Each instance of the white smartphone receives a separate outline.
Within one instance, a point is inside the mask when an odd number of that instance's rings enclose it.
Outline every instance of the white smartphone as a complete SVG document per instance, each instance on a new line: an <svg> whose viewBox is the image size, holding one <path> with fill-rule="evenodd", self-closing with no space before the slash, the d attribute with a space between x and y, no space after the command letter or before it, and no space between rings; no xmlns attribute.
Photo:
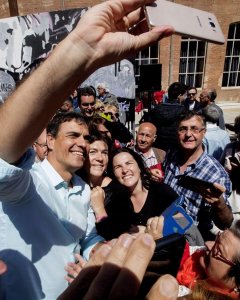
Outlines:
<svg viewBox="0 0 240 300"><path fill-rule="evenodd" d="M145 12L148 23L150 28L157 26L167 25L171 25L175 30L175 34L179 35L198 39L218 44L224 44L225 40L222 31L215 15L211 13L172 2L164 0L157 0L153 4L145 6Z"/></svg>

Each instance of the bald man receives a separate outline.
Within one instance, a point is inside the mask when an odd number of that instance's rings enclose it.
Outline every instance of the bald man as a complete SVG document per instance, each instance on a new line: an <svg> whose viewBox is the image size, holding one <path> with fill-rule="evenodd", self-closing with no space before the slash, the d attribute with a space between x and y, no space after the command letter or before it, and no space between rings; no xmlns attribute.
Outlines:
<svg viewBox="0 0 240 300"><path fill-rule="evenodd" d="M161 169L161 164L163 161L165 157L165 151L152 147L153 144L156 139L157 135L157 129L154 124L153 124L149 122L144 122L140 124L137 134L136 139L135 151L140 154L144 161L146 165L149 169Z"/></svg>

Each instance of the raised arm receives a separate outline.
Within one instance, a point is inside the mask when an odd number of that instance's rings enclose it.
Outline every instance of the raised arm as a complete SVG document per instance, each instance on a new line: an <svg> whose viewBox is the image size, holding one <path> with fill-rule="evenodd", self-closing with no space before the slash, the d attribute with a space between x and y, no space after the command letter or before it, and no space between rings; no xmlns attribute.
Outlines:
<svg viewBox="0 0 240 300"><path fill-rule="evenodd" d="M77 26L55 49L46 61L20 86L0 108L0 128L5 129L0 131L0 138L1 142L0 151L0 157L9 162L13 162L18 159L41 132L57 109L66 98L75 88L93 72L100 67L107 65L128 57L164 37L168 36L172 33L172 29L166 26L147 31L146 22L143 21L143 15L141 7L146 3L155 2L152 0L112 0L103 3L92 8L82 17Z"/></svg>

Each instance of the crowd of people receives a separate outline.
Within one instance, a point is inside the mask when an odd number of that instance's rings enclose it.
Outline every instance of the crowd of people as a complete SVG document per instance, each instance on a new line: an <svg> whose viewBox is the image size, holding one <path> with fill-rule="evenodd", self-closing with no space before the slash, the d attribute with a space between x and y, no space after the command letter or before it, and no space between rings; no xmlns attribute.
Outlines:
<svg viewBox="0 0 240 300"><path fill-rule="evenodd" d="M99 83L96 88L89 86L78 88L85 79L98 68L130 56L157 41L173 33L173 28L165 26L148 31L142 12L143 5L154 0L111 0L91 8L81 19L78 25L58 46L44 63L29 76L0 107L1 139L0 158L0 299L58 299L62 300L85 299L139 299L158 300L179 298L186 299L208 299L236 299L240 297L240 187L239 183L240 155L240 117L236 117L234 125L225 125L222 112L215 102L217 94L214 89L203 90L198 101L196 88L184 86L177 82L170 85L162 103L157 101L152 109L144 115L135 137L120 120L117 98L108 91L104 83ZM236 133L236 141L231 142L224 126ZM179 233L174 224L178 224L184 230ZM187 178L197 179L195 184ZM171 215L173 206L177 210Z"/></svg>

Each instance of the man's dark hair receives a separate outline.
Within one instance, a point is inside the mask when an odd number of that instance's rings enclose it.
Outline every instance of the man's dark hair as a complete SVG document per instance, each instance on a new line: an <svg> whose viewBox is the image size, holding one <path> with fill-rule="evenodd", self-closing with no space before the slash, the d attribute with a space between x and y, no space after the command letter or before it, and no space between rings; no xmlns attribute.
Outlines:
<svg viewBox="0 0 240 300"><path fill-rule="evenodd" d="M87 126L85 121L81 114L77 112L72 112L61 112L56 114L48 124L47 127L47 134L51 134L54 137L56 137L58 133L60 125L63 123L72 121L73 120L74 120L80 124L86 125Z"/></svg>
<svg viewBox="0 0 240 300"><path fill-rule="evenodd" d="M195 90L197 94L197 88L192 86L190 87L188 87L187 91L189 92L191 90Z"/></svg>
<svg viewBox="0 0 240 300"><path fill-rule="evenodd" d="M179 95L183 95L186 91L186 90L181 83L177 82L175 82L171 84L168 89L168 96L169 102L171 102L175 100L177 100L177 99Z"/></svg>
<svg viewBox="0 0 240 300"><path fill-rule="evenodd" d="M91 94L94 98L94 103L96 100L96 91L94 87L92 86L86 86L82 88L79 88L77 91L78 104L80 105L81 103L81 96L91 96Z"/></svg>
<svg viewBox="0 0 240 300"><path fill-rule="evenodd" d="M204 127L206 127L206 120L203 114L201 113L200 113L193 111L186 110L184 111L183 112L179 117L178 123L178 127L179 125L182 121L186 121L194 117L196 117L202 120Z"/></svg>

